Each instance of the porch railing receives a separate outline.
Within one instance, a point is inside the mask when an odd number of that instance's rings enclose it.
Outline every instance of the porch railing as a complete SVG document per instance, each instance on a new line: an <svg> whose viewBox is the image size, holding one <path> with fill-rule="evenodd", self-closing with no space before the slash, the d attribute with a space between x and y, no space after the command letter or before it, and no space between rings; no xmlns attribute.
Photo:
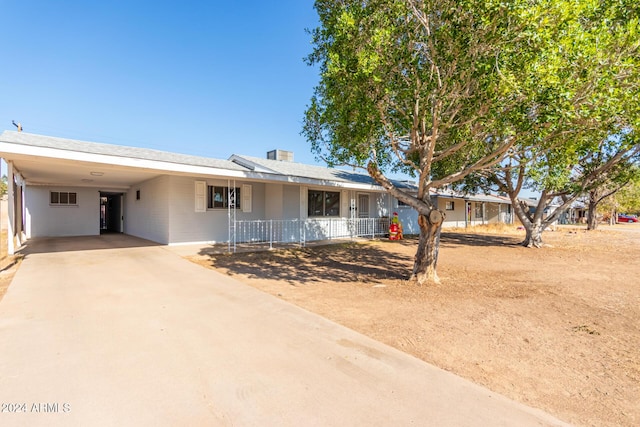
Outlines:
<svg viewBox="0 0 640 427"><path fill-rule="evenodd" d="M314 218L303 220L296 219L288 220L240 220L229 223L232 230L231 234L233 241L229 242L229 249L235 252L237 244L259 244L266 245L270 248L279 244L293 244L305 246L307 242L339 239L374 238L387 235L389 227L389 218Z"/></svg>

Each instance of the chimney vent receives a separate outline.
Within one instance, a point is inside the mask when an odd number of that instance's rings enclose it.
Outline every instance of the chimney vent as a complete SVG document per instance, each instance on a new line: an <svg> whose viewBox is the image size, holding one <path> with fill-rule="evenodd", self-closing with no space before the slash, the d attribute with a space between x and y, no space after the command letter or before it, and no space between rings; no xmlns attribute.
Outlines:
<svg viewBox="0 0 640 427"><path fill-rule="evenodd" d="M294 158L294 153L290 151L281 150L277 149L279 150L274 150L267 152L267 159L274 160L293 162Z"/></svg>

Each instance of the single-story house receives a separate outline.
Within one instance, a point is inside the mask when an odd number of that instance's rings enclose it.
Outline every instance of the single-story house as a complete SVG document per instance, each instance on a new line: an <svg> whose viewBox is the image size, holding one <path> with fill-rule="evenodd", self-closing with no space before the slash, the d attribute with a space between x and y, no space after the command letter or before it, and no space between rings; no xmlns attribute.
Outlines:
<svg viewBox="0 0 640 427"><path fill-rule="evenodd" d="M513 220L512 207L509 198L497 195L485 194L468 194L447 190L439 190L432 193L437 207L441 210L445 212L445 220L443 224L443 228L452 227L459 227L459 228L497 223L512 224Z"/></svg>
<svg viewBox="0 0 640 427"><path fill-rule="evenodd" d="M389 195L366 174L293 162L293 154L282 150L271 150L265 158L236 155L224 160L139 148L74 140L5 130L0 136L0 155L7 164L8 179L9 253L28 238L43 237L97 235L107 232L121 232L163 244L222 243L283 242L300 242L346 237L385 235L388 229L389 218L397 212L407 234L419 233L416 212ZM433 194L447 213L447 224L472 225L501 219L507 208L491 196L466 196L462 198ZM396 185L411 190L415 184L397 181Z"/></svg>
<svg viewBox="0 0 640 427"><path fill-rule="evenodd" d="M384 232L397 202L366 174L292 162L292 153L274 150L265 159L236 155L227 160L200 157L139 148L81 141L5 130L0 136L0 156L7 162L9 189L9 218L10 251L24 240L36 237L98 235L104 232L121 232L164 244L213 243L248 241L263 241L277 233L279 239L294 241L320 240L333 236L360 234L373 235Z"/></svg>

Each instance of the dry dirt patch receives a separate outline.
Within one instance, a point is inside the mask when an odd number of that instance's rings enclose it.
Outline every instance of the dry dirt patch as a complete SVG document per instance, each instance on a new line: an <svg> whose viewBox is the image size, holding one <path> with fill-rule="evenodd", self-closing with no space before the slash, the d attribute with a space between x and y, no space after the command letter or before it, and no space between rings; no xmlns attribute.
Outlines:
<svg viewBox="0 0 640 427"><path fill-rule="evenodd" d="M20 264L22 260L22 256L18 255L10 256L0 257L0 302L8 290L14 275L17 271Z"/></svg>
<svg viewBox="0 0 640 427"><path fill-rule="evenodd" d="M592 232L566 230L545 233L546 241L553 246L538 250L517 246L522 236L486 234L443 233L439 265L441 285L420 287L407 281L417 243L415 238L399 242L378 241L276 251L227 255L198 255L191 259L344 325L524 403L543 409L577 425L618 426L640 426L640 265L638 261L640 233Z"/></svg>

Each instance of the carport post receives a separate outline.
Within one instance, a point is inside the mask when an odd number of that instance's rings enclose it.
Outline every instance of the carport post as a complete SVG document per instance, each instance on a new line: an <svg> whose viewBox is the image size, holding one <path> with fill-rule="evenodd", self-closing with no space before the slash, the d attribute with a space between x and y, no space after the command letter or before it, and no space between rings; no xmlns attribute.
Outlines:
<svg viewBox="0 0 640 427"><path fill-rule="evenodd" d="M15 210L14 171L14 167L12 161L7 161L7 205L8 209L7 234L7 251L8 255L15 255L14 234Z"/></svg>

